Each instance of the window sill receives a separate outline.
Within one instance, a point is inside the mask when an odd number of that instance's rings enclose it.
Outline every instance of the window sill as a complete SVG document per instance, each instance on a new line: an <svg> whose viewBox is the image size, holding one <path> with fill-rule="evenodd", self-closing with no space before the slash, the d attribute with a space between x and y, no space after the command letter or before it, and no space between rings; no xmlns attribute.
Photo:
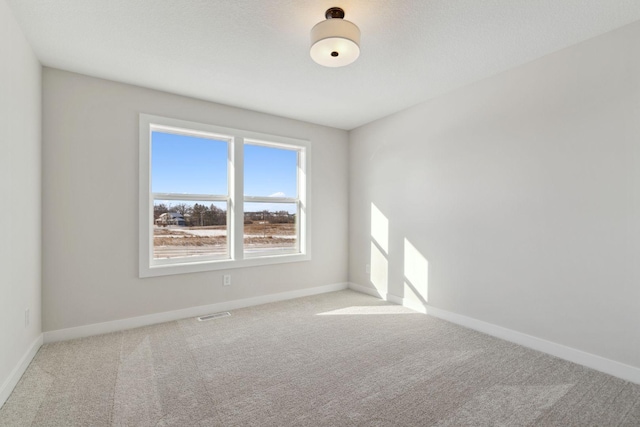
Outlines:
<svg viewBox="0 0 640 427"><path fill-rule="evenodd" d="M181 274L233 269L296 262L309 261L311 258L310 254L284 254L254 257L241 260L212 260L187 262L176 264L165 264L148 266L144 265L140 265L139 277L142 278Z"/></svg>

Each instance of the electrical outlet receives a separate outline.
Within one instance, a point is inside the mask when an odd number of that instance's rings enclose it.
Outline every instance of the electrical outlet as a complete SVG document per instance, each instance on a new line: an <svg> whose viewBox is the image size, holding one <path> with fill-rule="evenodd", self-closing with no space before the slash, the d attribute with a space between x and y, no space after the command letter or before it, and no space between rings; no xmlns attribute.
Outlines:
<svg viewBox="0 0 640 427"><path fill-rule="evenodd" d="M231 275L228 274L223 276L223 285L226 286L230 286L231 284Z"/></svg>
<svg viewBox="0 0 640 427"><path fill-rule="evenodd" d="M366 264L365 269L366 273L369 274L370 274L371 271L370 264Z"/></svg>
<svg viewBox="0 0 640 427"><path fill-rule="evenodd" d="M28 327L30 323L30 317L29 308L28 308L26 309L25 310L25 327Z"/></svg>

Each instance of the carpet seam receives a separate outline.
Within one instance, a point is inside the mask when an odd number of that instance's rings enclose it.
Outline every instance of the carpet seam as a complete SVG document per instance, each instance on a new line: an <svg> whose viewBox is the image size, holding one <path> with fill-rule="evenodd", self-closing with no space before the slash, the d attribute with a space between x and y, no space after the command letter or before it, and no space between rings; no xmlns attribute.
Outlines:
<svg viewBox="0 0 640 427"><path fill-rule="evenodd" d="M36 415L34 415L33 419L30 424L31 427L34 427L34 424L41 407L44 403L46 399L47 398L43 399L42 399L35 412ZM56 375L52 374L45 370L41 368L38 369L40 369L47 374L52 376L54 380L58 377ZM41 346L36 353L34 357L33 361L36 361L36 358L42 349L43 346ZM48 396L49 392L47 392Z"/></svg>
<svg viewBox="0 0 640 427"><path fill-rule="evenodd" d="M116 369L116 373L113 385L113 392L111 406L111 410L109 414L110 419L109 420L109 425L113 425L114 414L115 410L115 404L116 390L119 377L120 373L120 369L122 362L122 356L124 345L124 334L120 331L120 349L118 353L118 361Z"/></svg>
<svg viewBox="0 0 640 427"><path fill-rule="evenodd" d="M212 398L210 390L208 388L207 383L204 379L200 367L195 358L195 356L191 348L187 345L187 351L191 360L195 367L198 373L198 376L203 386L207 393L207 397L210 401L215 411L216 416L221 425L225 425L224 424L220 415L217 407L215 403ZM187 342L187 337L183 327L181 326L179 321L175 321L178 328L180 332L184 339L185 343ZM197 420L200 422L205 418Z"/></svg>
<svg viewBox="0 0 640 427"><path fill-rule="evenodd" d="M585 396L589 393L590 389L586 389L581 395L579 400L577 401L575 405L572 405L572 409L574 409L580 405L581 405L584 400L585 400ZM596 387L593 393L597 394L604 386L604 382L598 383L597 389ZM562 418L563 422L566 419L569 414L569 411L565 411L565 412ZM586 368L589 369L591 368Z"/></svg>
<svg viewBox="0 0 640 427"><path fill-rule="evenodd" d="M640 405L640 397L638 397L634 402L627 410L622 418L618 424L618 426L623 426L628 417L631 412L635 407ZM626 385L628 386L632 383L630 383Z"/></svg>

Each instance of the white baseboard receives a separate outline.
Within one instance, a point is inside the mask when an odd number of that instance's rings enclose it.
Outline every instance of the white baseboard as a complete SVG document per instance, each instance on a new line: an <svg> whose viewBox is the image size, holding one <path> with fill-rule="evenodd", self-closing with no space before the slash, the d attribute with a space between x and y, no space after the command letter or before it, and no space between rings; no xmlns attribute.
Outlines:
<svg viewBox="0 0 640 427"><path fill-rule="evenodd" d="M122 319L70 328L44 332L44 342L47 343L85 337L145 326L192 317L195 317L215 312L226 311L275 302L347 289L349 283L338 283L329 285L255 297L206 305L130 318Z"/></svg>
<svg viewBox="0 0 640 427"><path fill-rule="evenodd" d="M5 381L0 388L0 409L8 398L31 362L39 349L43 343L43 335L41 334L36 338Z"/></svg>
<svg viewBox="0 0 640 427"><path fill-rule="evenodd" d="M390 302L395 303L425 314L431 315L456 324L548 354L634 383L640 384L640 368L629 365L563 345L476 319L402 298L388 293L384 299ZM350 283L348 288L381 298L379 293L372 288Z"/></svg>
<svg viewBox="0 0 640 427"><path fill-rule="evenodd" d="M395 304L406 306L405 303L404 299L391 294L387 294L386 296L386 300Z"/></svg>
<svg viewBox="0 0 640 427"><path fill-rule="evenodd" d="M622 363L580 350L523 333L455 313L429 306L423 306L423 310L428 314L505 340L536 350L543 352L562 359L582 365L634 383L640 384L640 368Z"/></svg>
<svg viewBox="0 0 640 427"><path fill-rule="evenodd" d="M375 288L366 286L359 285L351 282L347 284L350 290L351 289L355 291L373 296L378 298L385 299L379 292Z"/></svg>

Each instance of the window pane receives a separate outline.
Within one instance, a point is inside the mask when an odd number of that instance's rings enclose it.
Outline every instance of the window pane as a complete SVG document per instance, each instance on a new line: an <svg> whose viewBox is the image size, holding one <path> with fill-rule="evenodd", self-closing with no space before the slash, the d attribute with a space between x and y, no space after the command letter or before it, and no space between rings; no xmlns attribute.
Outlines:
<svg viewBox="0 0 640 427"><path fill-rule="evenodd" d="M297 182L298 152L293 150L245 144L244 149L244 195L250 196L298 198Z"/></svg>
<svg viewBox="0 0 640 427"><path fill-rule="evenodd" d="M293 203L244 203L245 220L244 229L244 252L249 255L254 254L264 255L265 252L275 255L279 253L289 253L298 251L297 220L297 206Z"/></svg>
<svg viewBox="0 0 640 427"><path fill-rule="evenodd" d="M198 137L172 134L153 131L152 136L152 160L151 164L152 178L152 192L159 193L177 193L223 195L228 195L227 176L228 142Z"/></svg>
<svg viewBox="0 0 640 427"><path fill-rule="evenodd" d="M158 259L209 256L228 258L227 202L154 200L153 249L153 258Z"/></svg>

